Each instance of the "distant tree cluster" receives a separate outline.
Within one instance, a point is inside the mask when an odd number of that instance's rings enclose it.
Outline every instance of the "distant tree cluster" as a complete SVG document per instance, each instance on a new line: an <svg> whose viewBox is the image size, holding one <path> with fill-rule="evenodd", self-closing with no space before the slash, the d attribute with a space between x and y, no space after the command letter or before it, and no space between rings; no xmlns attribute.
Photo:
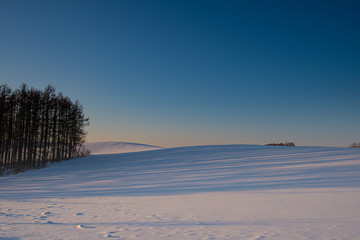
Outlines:
<svg viewBox="0 0 360 240"><path fill-rule="evenodd" d="M265 145L276 146L295 146L295 143L293 142L287 142L283 143L271 143Z"/></svg>
<svg viewBox="0 0 360 240"><path fill-rule="evenodd" d="M82 105L78 101L72 102L68 97L64 97L61 92L56 95L54 86L47 86L43 92L33 88L29 89L24 83L19 89L13 90L6 85L0 85L0 154L1 158L0 165L0 174L6 172L17 172L33 168L39 168L45 166L48 161L52 162L86 155L89 153L82 147L87 133L84 128L89 125L89 119L84 117Z"/></svg>
<svg viewBox="0 0 360 240"><path fill-rule="evenodd" d="M360 148L360 142L355 142L353 143L348 147L353 148Z"/></svg>

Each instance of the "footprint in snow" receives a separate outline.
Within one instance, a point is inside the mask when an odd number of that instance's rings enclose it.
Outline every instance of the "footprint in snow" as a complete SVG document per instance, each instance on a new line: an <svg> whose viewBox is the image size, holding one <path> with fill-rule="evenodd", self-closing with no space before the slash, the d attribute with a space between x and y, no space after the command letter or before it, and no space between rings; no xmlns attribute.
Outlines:
<svg viewBox="0 0 360 240"><path fill-rule="evenodd" d="M86 227L82 224L80 224L76 226L76 229L81 229Z"/></svg>
<svg viewBox="0 0 360 240"><path fill-rule="evenodd" d="M82 224L80 224L75 227L77 229L90 228L96 228L94 227L85 226Z"/></svg>
<svg viewBox="0 0 360 240"><path fill-rule="evenodd" d="M260 240L265 239L265 236L255 236L254 240Z"/></svg>
<svg viewBox="0 0 360 240"><path fill-rule="evenodd" d="M42 212L41 215L43 216L50 215L52 213L48 211L46 212Z"/></svg>

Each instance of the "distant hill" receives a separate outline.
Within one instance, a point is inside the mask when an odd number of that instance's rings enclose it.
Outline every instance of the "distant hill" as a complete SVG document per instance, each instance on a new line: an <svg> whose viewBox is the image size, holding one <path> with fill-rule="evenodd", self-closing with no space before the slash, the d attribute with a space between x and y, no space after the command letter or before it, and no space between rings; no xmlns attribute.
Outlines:
<svg viewBox="0 0 360 240"><path fill-rule="evenodd" d="M91 151L91 155L110 154L122 153L133 152L145 151L152 150L161 149L162 147L155 146L137 143L123 142L93 142L91 143L87 143L86 142L85 147Z"/></svg>

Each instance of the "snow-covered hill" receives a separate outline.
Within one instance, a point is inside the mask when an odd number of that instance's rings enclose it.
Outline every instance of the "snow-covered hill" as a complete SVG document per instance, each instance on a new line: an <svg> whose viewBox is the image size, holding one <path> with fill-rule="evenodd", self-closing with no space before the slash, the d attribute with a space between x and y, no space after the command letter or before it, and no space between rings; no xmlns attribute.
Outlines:
<svg viewBox="0 0 360 240"><path fill-rule="evenodd" d="M0 178L0 239L96 239L106 237L121 239L317 239L357 239L360 234L360 161L360 152L356 149L313 147L290 147L239 145L204 146L173 148L139 152L105 155L96 155L59 163L43 169L30 171L17 175L4 176Z"/></svg>
<svg viewBox="0 0 360 240"><path fill-rule="evenodd" d="M93 142L91 143L87 143L86 142L85 147L91 151L91 155L112 154L121 153L132 152L145 151L152 150L161 149L161 147L143 144L138 143L122 142Z"/></svg>

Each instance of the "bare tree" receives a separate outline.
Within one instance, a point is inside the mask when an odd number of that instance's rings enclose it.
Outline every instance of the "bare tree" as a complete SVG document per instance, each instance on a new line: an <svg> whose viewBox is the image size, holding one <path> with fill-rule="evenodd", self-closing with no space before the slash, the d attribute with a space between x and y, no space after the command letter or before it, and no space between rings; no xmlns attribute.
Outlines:
<svg viewBox="0 0 360 240"><path fill-rule="evenodd" d="M22 84L20 88L14 91L6 85L0 85L0 154L1 158L0 165L0 174L4 172L17 172L32 168L38 168L44 166L49 161L58 161L86 155L87 151L83 147L86 135L85 127L89 125L89 119L84 117L82 105L78 101L72 102L69 97L64 97L62 93L55 95L55 88L48 86L42 91L33 88L29 89L26 84Z"/></svg>

